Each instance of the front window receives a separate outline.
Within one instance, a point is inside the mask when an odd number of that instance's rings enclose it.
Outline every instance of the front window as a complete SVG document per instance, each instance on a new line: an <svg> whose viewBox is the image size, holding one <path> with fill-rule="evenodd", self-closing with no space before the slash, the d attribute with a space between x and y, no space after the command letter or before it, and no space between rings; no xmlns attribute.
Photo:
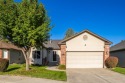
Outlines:
<svg viewBox="0 0 125 83"><path fill-rule="evenodd" d="M53 51L53 61L57 61L57 56L56 51Z"/></svg>
<svg viewBox="0 0 125 83"><path fill-rule="evenodd" d="M3 50L3 58L8 58L8 51L7 50Z"/></svg>
<svg viewBox="0 0 125 83"><path fill-rule="evenodd" d="M32 54L34 59L40 59L40 51L33 51Z"/></svg>

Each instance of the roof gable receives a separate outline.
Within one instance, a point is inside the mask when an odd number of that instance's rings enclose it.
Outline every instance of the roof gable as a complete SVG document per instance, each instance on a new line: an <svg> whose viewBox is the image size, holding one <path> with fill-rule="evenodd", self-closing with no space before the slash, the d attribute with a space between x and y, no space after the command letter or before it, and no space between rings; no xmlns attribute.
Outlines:
<svg viewBox="0 0 125 83"><path fill-rule="evenodd" d="M112 42L96 34L88 30L85 30L73 36L63 40L60 42L58 43L60 44L64 44L68 41L82 34L86 32L101 40L105 42L105 43L110 45L111 43L112 45Z"/></svg>

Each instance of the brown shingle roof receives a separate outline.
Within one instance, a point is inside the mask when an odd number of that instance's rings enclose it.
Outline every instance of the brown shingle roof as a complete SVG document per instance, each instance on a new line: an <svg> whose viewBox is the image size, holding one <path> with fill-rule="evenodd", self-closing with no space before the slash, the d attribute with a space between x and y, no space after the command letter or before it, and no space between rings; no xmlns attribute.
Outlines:
<svg viewBox="0 0 125 83"><path fill-rule="evenodd" d="M83 33L87 32L88 33L102 40L103 41L104 41L108 44L112 44L112 42L96 34L88 30L85 30L73 36L63 40L60 42L58 43L61 44L65 44L65 42L80 35Z"/></svg>
<svg viewBox="0 0 125 83"><path fill-rule="evenodd" d="M121 42L115 45L110 48L110 51L116 51L125 49L125 40L122 40Z"/></svg>
<svg viewBox="0 0 125 83"><path fill-rule="evenodd" d="M20 50L22 49L16 46L11 43L3 42L5 41L0 41L0 49L11 49Z"/></svg>

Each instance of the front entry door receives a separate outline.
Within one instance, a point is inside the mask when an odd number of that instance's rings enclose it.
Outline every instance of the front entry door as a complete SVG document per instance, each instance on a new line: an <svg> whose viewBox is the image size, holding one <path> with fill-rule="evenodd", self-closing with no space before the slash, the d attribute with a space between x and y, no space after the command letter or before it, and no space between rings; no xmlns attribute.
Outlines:
<svg viewBox="0 0 125 83"><path fill-rule="evenodd" d="M39 51L35 51L31 52L33 53L34 64L37 64L42 65L42 61L41 52Z"/></svg>

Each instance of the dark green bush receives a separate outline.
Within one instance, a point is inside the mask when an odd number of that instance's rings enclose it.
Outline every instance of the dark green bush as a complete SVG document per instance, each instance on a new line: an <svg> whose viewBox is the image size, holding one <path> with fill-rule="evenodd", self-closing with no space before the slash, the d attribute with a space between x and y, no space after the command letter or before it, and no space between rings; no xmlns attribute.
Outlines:
<svg viewBox="0 0 125 83"><path fill-rule="evenodd" d="M1 72L5 72L7 69L9 65L9 60L5 59L1 59L0 57L0 70Z"/></svg>
<svg viewBox="0 0 125 83"><path fill-rule="evenodd" d="M112 57L108 57L105 62L106 67L109 68L113 68L117 66L118 62L118 58L116 57L110 56Z"/></svg>
<svg viewBox="0 0 125 83"><path fill-rule="evenodd" d="M67 69L66 68L66 66L64 65L60 65L59 64L58 69L63 70Z"/></svg>

